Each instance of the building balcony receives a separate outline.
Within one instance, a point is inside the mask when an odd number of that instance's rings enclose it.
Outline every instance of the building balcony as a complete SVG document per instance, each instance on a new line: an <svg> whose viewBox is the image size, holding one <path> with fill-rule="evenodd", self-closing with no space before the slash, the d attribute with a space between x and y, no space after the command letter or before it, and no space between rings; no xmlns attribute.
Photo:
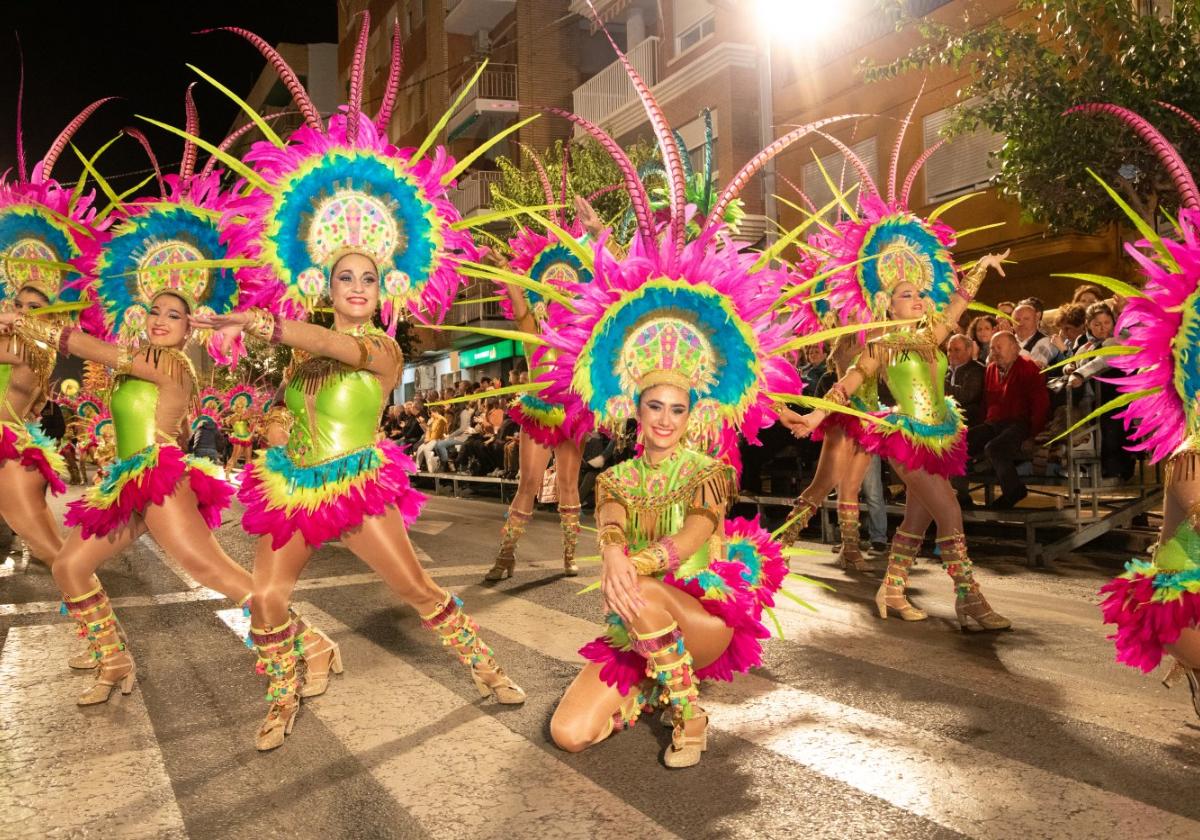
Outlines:
<svg viewBox="0 0 1200 840"><path fill-rule="evenodd" d="M463 35L473 35L481 31L490 31L500 23L516 6L516 0L451 0L447 4L447 12L445 27L447 32Z"/></svg>
<svg viewBox="0 0 1200 840"><path fill-rule="evenodd" d="M499 128L517 117L519 108L516 64L489 64L458 110L447 124L448 139L473 138L483 139L494 135ZM454 87L450 101L455 100L477 70L477 66L469 69Z"/></svg>
<svg viewBox="0 0 1200 840"><path fill-rule="evenodd" d="M455 302L446 316L445 323L454 326L469 326L497 328L512 327L505 319L499 301L479 302L484 299L497 296L497 286L489 281L475 280L466 284L461 290ZM482 336L461 333L456 333L450 336L451 346L459 346L480 341Z"/></svg>
<svg viewBox="0 0 1200 840"><path fill-rule="evenodd" d="M468 218L493 208L490 185L500 183L501 177L500 172L477 171L468 173L459 180L457 188L450 192L450 200L463 218Z"/></svg>
<svg viewBox="0 0 1200 840"><path fill-rule="evenodd" d="M573 91L573 112L600 126L613 115L625 107L638 102L637 94L621 61L617 59ZM648 86L654 86L659 81L658 50L660 39L652 35L633 47L627 54L628 59ZM576 133L581 134L582 130L577 128Z"/></svg>

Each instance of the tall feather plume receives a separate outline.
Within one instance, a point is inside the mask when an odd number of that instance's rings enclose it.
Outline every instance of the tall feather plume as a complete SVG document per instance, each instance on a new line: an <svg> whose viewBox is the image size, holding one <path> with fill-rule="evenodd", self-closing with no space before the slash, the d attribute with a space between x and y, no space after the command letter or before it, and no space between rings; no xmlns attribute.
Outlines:
<svg viewBox="0 0 1200 840"><path fill-rule="evenodd" d="M926 81L923 79L920 89L915 97L905 118L901 124L893 148L889 167L888 188L888 202L894 204L896 200L896 194L899 160L903 143L907 130L910 125L918 102L922 95Z"/></svg>
<svg viewBox="0 0 1200 840"><path fill-rule="evenodd" d="M636 169L625 152L616 141L598 126L584 118L562 109L547 107L546 112L566 119L579 126L596 140L613 159L622 173L625 188L630 198L631 208L638 227L638 234L649 242L653 241L654 229L649 200L644 185L639 177Z"/></svg>
<svg viewBox="0 0 1200 840"><path fill-rule="evenodd" d="M1139 115L1123 107L1107 103L1087 103L1068 108L1063 115L1082 113L1091 115L1102 114L1114 117L1124 122L1134 130L1143 141L1147 143L1173 180L1180 194L1182 205L1189 209L1200 209L1200 194L1190 171L1173 145L1153 126Z"/></svg>
<svg viewBox="0 0 1200 840"><path fill-rule="evenodd" d="M217 147L222 152L227 152L240 138L258 127L252 122L248 122L229 134ZM200 180L206 178L215 168L218 161L217 156L211 155L200 174ZM282 117L297 114L297 110L290 110L261 116L265 121L271 122Z"/></svg>
<svg viewBox="0 0 1200 840"><path fill-rule="evenodd" d="M69 143L72 137L95 110L105 103L118 97L105 97L94 102L84 108L60 133L41 162L35 165L33 172L33 181L48 179L58 158Z"/></svg>
<svg viewBox="0 0 1200 840"><path fill-rule="evenodd" d="M815 214L819 209L815 204L799 186L786 176L781 173L777 173L777 178L782 181L794 191L796 192L804 204L808 207L811 212Z"/></svg>
<svg viewBox="0 0 1200 840"><path fill-rule="evenodd" d="M140 144L147 155L153 169L161 197L166 199L166 191L165 184L162 177L160 165L148 139L143 132L134 127L127 127L123 129L123 133L132 138Z"/></svg>
<svg viewBox="0 0 1200 840"><path fill-rule="evenodd" d="M621 189L622 184L611 184L597 190L586 197L587 202L590 204L599 198Z"/></svg>
<svg viewBox="0 0 1200 840"><path fill-rule="evenodd" d="M194 100L192 91L196 83L189 84L185 92L185 130L190 136L195 137L199 136L200 127L198 112ZM194 175L197 158L197 148L193 140L185 139L182 159L180 167L180 179L186 183Z"/></svg>
<svg viewBox="0 0 1200 840"><path fill-rule="evenodd" d="M857 119L870 116L866 114L848 114L815 121L795 129L771 143L746 163L729 182L709 213L707 225L714 225L720 221L729 205L768 161L802 138L831 124L848 119Z"/></svg>
<svg viewBox="0 0 1200 840"><path fill-rule="evenodd" d="M555 203L555 199L552 186L547 172L539 156L528 146L522 141L519 146L531 160L537 173L544 195L547 206Z"/></svg>
<svg viewBox="0 0 1200 840"><path fill-rule="evenodd" d="M358 119L361 112L363 84L370 25L369 11L364 10L360 12L361 20L359 34L355 47L350 71L349 88L349 98L346 129L347 139L352 146L356 144L358 132Z"/></svg>
<svg viewBox="0 0 1200 840"><path fill-rule="evenodd" d="M273 47L256 34L239 27L217 27L209 29L200 30L198 34L205 34L216 31L227 31L243 37L253 45L273 67L295 102L307 125L320 132L324 131L323 123L320 115L294 71Z"/></svg>
<svg viewBox="0 0 1200 840"><path fill-rule="evenodd" d="M401 32L399 21L395 18L392 25L392 36L391 51L388 75L381 104L374 119L374 125L380 132L386 132L397 99L400 79L403 71L403 58Z"/></svg>
<svg viewBox="0 0 1200 840"><path fill-rule="evenodd" d="M559 197L557 201L563 205L563 209L558 212L560 226L566 228L568 215L567 206L567 202L569 187L569 177L571 157L569 142L565 142L563 147L562 160L562 167Z"/></svg>
<svg viewBox="0 0 1200 840"><path fill-rule="evenodd" d="M713 128L710 108L704 108L703 115L705 126L704 157L703 161L704 169L704 183L703 204L707 207L711 199L711 194L713 186L713 171L714 165L713 154Z"/></svg>
<svg viewBox="0 0 1200 840"><path fill-rule="evenodd" d="M1178 106L1164 101L1156 101L1156 104L1184 119L1190 125L1192 129L1200 133L1200 120Z"/></svg>
<svg viewBox="0 0 1200 840"><path fill-rule="evenodd" d="M685 214L686 200L686 179L678 146L670 126L649 88L602 23L593 3L588 0L588 4L595 19L621 61L648 116L663 156L670 207L670 218L669 233L674 246L674 253L677 257L684 249L686 230Z"/></svg>
<svg viewBox="0 0 1200 840"><path fill-rule="evenodd" d="M15 33L19 66L19 77L16 118L16 152L18 176L22 183L27 182L28 177L23 134L23 110L24 72L23 52L19 36Z"/></svg>
<svg viewBox="0 0 1200 840"><path fill-rule="evenodd" d="M946 139L941 139L922 153L914 163L908 172L904 182L900 198L900 203L904 206L908 206L911 189L920 170L933 154L947 142Z"/></svg>
<svg viewBox="0 0 1200 840"><path fill-rule="evenodd" d="M817 132L836 147L843 155L846 161L856 170L863 189L871 193L878 194L878 189L870 174L869 170L861 159L851 148L835 137L822 131Z"/></svg>

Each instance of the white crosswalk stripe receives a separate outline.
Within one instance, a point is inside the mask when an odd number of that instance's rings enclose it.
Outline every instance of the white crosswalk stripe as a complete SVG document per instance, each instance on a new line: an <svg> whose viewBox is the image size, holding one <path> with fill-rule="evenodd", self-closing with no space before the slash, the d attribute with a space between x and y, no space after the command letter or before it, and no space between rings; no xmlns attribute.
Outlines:
<svg viewBox="0 0 1200 840"><path fill-rule="evenodd" d="M66 668L65 659L81 649L74 633L64 624L9 628L0 660L0 786L0 836L7 838L38 838L95 836L133 838L186 838L183 821L140 691L114 698L101 709L76 707L71 700L92 682L92 672L77 676ZM137 779L137 796L121 795L116 786L126 779Z"/></svg>

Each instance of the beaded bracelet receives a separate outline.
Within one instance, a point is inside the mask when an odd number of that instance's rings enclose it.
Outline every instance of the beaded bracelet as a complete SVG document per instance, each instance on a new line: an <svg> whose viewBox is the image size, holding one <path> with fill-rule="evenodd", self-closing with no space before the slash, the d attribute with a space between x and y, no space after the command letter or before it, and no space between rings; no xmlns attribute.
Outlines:
<svg viewBox="0 0 1200 840"><path fill-rule="evenodd" d="M677 570L681 564L678 548L671 537L663 537L659 542L659 546L663 549L667 556L667 570L673 572Z"/></svg>
<svg viewBox="0 0 1200 840"><path fill-rule="evenodd" d="M62 331L59 336L57 344L58 354L65 358L70 356L69 345L70 336L77 329L73 326L67 326Z"/></svg>

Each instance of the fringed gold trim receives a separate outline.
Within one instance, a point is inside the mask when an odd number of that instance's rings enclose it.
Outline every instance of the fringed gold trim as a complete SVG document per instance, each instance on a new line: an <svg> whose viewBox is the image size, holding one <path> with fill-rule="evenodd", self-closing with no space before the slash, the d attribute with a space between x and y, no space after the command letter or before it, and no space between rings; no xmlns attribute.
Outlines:
<svg viewBox="0 0 1200 840"><path fill-rule="evenodd" d="M1165 470L1165 483L1168 487L1174 482L1179 481L1183 482L1196 480L1200 473L1200 451L1193 449L1187 449L1172 456L1168 459Z"/></svg>
<svg viewBox="0 0 1200 840"><path fill-rule="evenodd" d="M939 351L937 344L930 327L924 326L911 332L893 333L869 341L865 354L878 361L886 369L896 362L896 356L911 354L915 355L928 363L936 362Z"/></svg>
<svg viewBox="0 0 1200 840"><path fill-rule="evenodd" d="M7 353L21 360L21 363L29 367L37 379L39 392L34 398L48 394L50 378L55 366L57 354L54 349L29 341L15 333L10 333L7 337L5 348Z"/></svg>

